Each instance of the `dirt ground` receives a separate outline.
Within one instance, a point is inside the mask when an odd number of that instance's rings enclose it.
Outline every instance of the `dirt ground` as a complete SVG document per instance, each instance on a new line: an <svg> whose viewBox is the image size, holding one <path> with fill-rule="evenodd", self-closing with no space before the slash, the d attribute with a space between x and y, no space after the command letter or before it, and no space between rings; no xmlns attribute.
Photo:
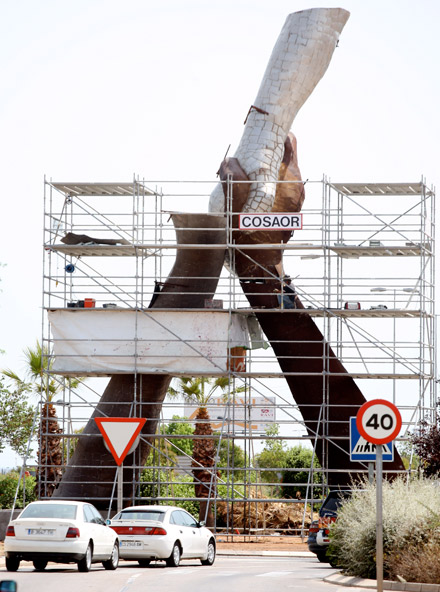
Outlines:
<svg viewBox="0 0 440 592"><path fill-rule="evenodd" d="M272 551L308 551L306 539L302 541L301 537L287 536L270 536L248 537L217 535L217 546L218 550L230 550L253 551L263 550Z"/></svg>

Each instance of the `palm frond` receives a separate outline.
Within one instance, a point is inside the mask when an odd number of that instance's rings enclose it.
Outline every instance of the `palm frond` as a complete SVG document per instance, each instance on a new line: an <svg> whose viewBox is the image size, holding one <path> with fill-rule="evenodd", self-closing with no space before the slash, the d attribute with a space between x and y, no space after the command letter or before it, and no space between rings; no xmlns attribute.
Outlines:
<svg viewBox="0 0 440 592"><path fill-rule="evenodd" d="M68 388L75 389L79 387L80 385L86 381L86 377L81 377L71 378L69 377L65 379L65 380L67 384Z"/></svg>
<svg viewBox="0 0 440 592"><path fill-rule="evenodd" d="M1 370L1 374L9 379L13 383L13 387L18 393L31 392L32 390L32 384L28 383L23 380L13 371L8 369L3 369L5 370Z"/></svg>
<svg viewBox="0 0 440 592"><path fill-rule="evenodd" d="M222 398L225 403L237 393L245 392L247 388L245 385L230 390L230 379L226 376L220 376L214 379L209 377L181 377L177 379L175 387L169 387L168 394L172 399L181 397L187 404L194 404L200 407L206 407L216 392L220 389L222 392Z"/></svg>
<svg viewBox="0 0 440 592"><path fill-rule="evenodd" d="M17 384L23 384L24 382L16 373L9 369L2 369L1 372L2 374Z"/></svg>
<svg viewBox="0 0 440 592"><path fill-rule="evenodd" d="M50 352L47 346L43 347L37 339L35 346L26 348L24 352L26 363L28 376L35 380L43 376L44 372L51 369L52 361L50 358Z"/></svg>
<svg viewBox="0 0 440 592"><path fill-rule="evenodd" d="M28 381L22 380L14 371L7 369L0 372L15 383L16 387L30 392L32 391L38 395L43 394L48 403L52 402L56 394L66 387L75 389L87 378L81 377L76 378L52 377L49 374L53 364L49 348L45 345L43 348L37 339L35 346L26 348L23 353L26 361L25 376Z"/></svg>
<svg viewBox="0 0 440 592"><path fill-rule="evenodd" d="M168 389L167 394L172 398L177 398L181 396L181 392L178 390L170 386Z"/></svg>

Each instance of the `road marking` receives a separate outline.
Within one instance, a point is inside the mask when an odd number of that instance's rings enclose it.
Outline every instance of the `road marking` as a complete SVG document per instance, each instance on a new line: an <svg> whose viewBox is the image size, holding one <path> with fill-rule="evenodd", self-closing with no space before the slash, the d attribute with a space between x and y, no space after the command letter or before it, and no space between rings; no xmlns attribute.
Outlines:
<svg viewBox="0 0 440 592"><path fill-rule="evenodd" d="M289 571L276 571L272 572L269 572L261 574L257 574L256 578L257 577L280 577L293 574L295 572Z"/></svg>
<svg viewBox="0 0 440 592"><path fill-rule="evenodd" d="M126 584L125 585L120 591L121 592L126 592L128 589L133 583L141 574L142 573L139 573L135 574L128 579Z"/></svg>
<svg viewBox="0 0 440 592"><path fill-rule="evenodd" d="M179 575L185 574L185 575L193 573L199 571L199 572L202 570L189 569L185 569L185 568L181 566L177 569L173 568L164 572L167 575Z"/></svg>

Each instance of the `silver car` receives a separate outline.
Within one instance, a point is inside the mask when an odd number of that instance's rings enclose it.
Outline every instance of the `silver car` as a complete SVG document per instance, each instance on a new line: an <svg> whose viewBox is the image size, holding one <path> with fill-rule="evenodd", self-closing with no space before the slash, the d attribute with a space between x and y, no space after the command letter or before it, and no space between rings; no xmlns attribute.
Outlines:
<svg viewBox="0 0 440 592"><path fill-rule="evenodd" d="M108 523L118 536L120 548L120 558L137 560L141 567L147 567L153 560L164 560L169 567L177 567L182 559L200 559L203 565L211 565L215 562L216 549L215 538L209 529L204 526L204 522L199 522L191 515L181 508L173 506L137 506L125 508L120 512Z"/></svg>

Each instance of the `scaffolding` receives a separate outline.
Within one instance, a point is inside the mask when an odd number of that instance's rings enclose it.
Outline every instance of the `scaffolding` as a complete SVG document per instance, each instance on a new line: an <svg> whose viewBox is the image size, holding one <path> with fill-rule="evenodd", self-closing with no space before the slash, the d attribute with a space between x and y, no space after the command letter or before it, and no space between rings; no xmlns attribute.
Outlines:
<svg viewBox="0 0 440 592"><path fill-rule="evenodd" d="M422 180L416 183L335 183L325 178L307 184L303 230L297 230L289 241L275 246L283 252L283 268L292 276L297 294L323 336L319 421L323 429L312 437L286 383L286 375L263 334L257 335L256 312L267 313L250 306L233 271L235 258L242 245L235 244L235 214L229 210L216 216L224 222L206 231L222 234L223 240L194 244L176 241L176 212L206 212L214 182L150 182L137 178L127 183L72 183L44 182L44 261L42 343L47 356L47 371L58 385L53 404L57 410L62 444L62 471L68 466L83 426L97 407L109 375L134 374L134 384L149 372L171 374L177 387L179 377L229 377L226 396L213 398L207 405L217 450L212 475L220 474L209 493L220 519L217 528L231 535L298 534L310 518L314 503L323 497L332 470L325 451L331 436L328 373L332 348L367 400L386 397L400 408L404 426L396 442L403 445L420 420L434 421L436 414L435 239L435 192ZM194 437L175 426L192 426L197 407L169 397L165 398L152 451L144 467L133 466L132 503L198 502L193 485L194 458L181 448ZM210 253L226 251L228 265L222 269L214 298L198 294L204 306L160 309L150 307L173 266L179 250L209 249ZM312 465L305 468L263 464L262 451L275 453L300 444L311 451ZM298 510L299 519L277 528L269 519L277 507ZM45 469L50 461L39 458L40 492L49 491ZM277 314L288 316L302 311L284 309L280 293ZM316 462L316 448L325 442L321 467ZM245 245L252 258L252 249L274 249L274 245ZM368 463L358 463L357 472L368 473ZM132 416L140 410L134 391ZM41 428L39 446L50 434ZM237 511L245 517L237 528ZM228 182L226 194L231 197L233 187ZM70 379L87 378L76 384ZM48 393L42 393L42 407ZM183 230L192 231L191 222ZM166 427L174 423L174 433Z"/></svg>

